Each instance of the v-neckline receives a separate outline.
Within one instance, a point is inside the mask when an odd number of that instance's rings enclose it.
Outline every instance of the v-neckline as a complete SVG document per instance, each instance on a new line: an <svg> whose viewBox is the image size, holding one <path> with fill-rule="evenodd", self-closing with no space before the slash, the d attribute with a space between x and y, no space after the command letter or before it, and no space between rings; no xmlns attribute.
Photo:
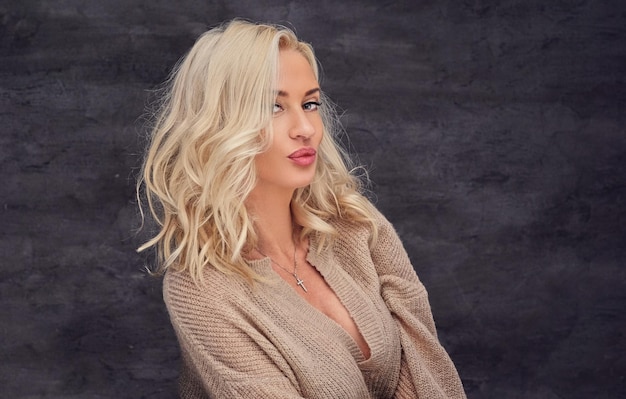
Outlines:
<svg viewBox="0 0 626 399"><path fill-rule="evenodd" d="M346 338L353 356L358 363L368 362L372 357L373 349L368 338L368 333L364 331L361 321L355 314L350 302L339 289L335 279L338 275L339 271L327 267L333 263L333 259L326 256L322 256L317 252L318 248L318 242L314 234L309 237L309 243L306 256L306 261L317 271L341 304L356 327L356 331L362 338L369 352L368 358L359 346L356 339L337 321L304 299L300 297L309 306L335 326L342 334ZM324 253L328 254L329 250ZM301 296L296 293L297 296Z"/></svg>
<svg viewBox="0 0 626 399"><path fill-rule="evenodd" d="M261 274L270 277L278 282L282 291L289 296L289 300L301 301L301 305L307 308L328 326L336 330L346 344L353 357L359 366L366 366L373 357L374 349L369 338L369 331L363 327L364 323L352 308L352 304L343 292L338 292L336 278L346 278L328 265L333 264L333 258L328 256L329 251L318 252L318 238L316 233L309 235L309 243L306 255L306 260L320 275L333 292L354 323L356 328L369 350L369 357L366 358L354 337L338 322L310 303L304 298L286 281L272 269L271 262L269 257L249 261L248 264Z"/></svg>

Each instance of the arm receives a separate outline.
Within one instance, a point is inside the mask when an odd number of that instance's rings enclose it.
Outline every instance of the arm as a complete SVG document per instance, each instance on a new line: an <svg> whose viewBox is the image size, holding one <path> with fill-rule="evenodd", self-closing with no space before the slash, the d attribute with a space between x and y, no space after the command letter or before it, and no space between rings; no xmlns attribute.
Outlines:
<svg viewBox="0 0 626 399"><path fill-rule="evenodd" d="M193 283L182 274L166 276L164 283L164 295L171 321L177 335L184 363L180 381L181 398L267 397L278 398L302 398L296 387L295 378L283 358L267 339L242 318L229 304L227 298L220 298L219 302L197 289Z"/></svg>
<svg viewBox="0 0 626 399"><path fill-rule="evenodd" d="M377 242L371 250L371 255L378 274L381 286L381 294L388 308L392 314L399 328L402 347L402 356L400 378L395 397L400 398L426 397L431 398L465 398L462 385L455 367L444 348L439 343L426 289L420 281L398 236L393 227L383 216L379 214L379 233Z"/></svg>
<svg viewBox="0 0 626 399"><path fill-rule="evenodd" d="M375 245L371 250L371 256L379 277L381 288L381 294L392 314L399 316L402 320L406 319L413 328L418 328L436 340L437 334L426 289L418 277L399 237L389 221L379 214L378 219L378 239Z"/></svg>

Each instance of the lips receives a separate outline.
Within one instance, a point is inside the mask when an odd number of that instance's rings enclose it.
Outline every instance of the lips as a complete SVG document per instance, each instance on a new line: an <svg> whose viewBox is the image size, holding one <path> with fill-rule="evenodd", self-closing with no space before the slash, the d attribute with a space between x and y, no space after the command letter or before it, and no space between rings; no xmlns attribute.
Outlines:
<svg viewBox="0 0 626 399"><path fill-rule="evenodd" d="M287 157L295 163L302 166L306 166L310 165L315 162L316 156L317 153L315 149L306 147L308 148L302 148L292 153Z"/></svg>

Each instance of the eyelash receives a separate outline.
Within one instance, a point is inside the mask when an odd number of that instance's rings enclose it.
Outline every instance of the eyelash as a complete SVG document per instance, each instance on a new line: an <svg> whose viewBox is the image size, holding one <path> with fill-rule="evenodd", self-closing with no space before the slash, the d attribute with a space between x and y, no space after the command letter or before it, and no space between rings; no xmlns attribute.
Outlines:
<svg viewBox="0 0 626 399"><path fill-rule="evenodd" d="M317 111L322 104L320 102L316 101L309 101L303 104L303 108L307 111ZM281 111L283 107L279 104L274 104L274 108L273 113L279 112L275 108L278 107ZM314 106L315 106L315 109L311 109L307 107Z"/></svg>
<svg viewBox="0 0 626 399"><path fill-rule="evenodd" d="M319 109L319 108L321 105L321 103L317 101L310 101L306 103L305 102L304 107L313 105L315 106L315 110Z"/></svg>

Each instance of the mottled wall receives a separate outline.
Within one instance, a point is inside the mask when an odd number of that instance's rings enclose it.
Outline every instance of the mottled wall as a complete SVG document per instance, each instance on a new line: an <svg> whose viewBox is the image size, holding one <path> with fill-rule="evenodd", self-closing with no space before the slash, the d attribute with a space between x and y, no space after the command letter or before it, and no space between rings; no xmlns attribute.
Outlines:
<svg viewBox="0 0 626 399"><path fill-rule="evenodd" d="M323 86L342 108L350 146L370 172L379 208L394 222L429 293L441 339L457 365L470 398L617 398L626 396L626 271L626 210L626 3L622 1L539 1L535 0L358 2L180 1L100 0L32 1L0 1L0 302L0 396L10 398L174 398L178 350L160 295L160 280L150 278L141 270L147 258L133 252L139 241L132 233L138 224L133 186L142 146L143 114L148 96L205 27L236 16L294 25L301 37L313 44L324 67Z"/></svg>

